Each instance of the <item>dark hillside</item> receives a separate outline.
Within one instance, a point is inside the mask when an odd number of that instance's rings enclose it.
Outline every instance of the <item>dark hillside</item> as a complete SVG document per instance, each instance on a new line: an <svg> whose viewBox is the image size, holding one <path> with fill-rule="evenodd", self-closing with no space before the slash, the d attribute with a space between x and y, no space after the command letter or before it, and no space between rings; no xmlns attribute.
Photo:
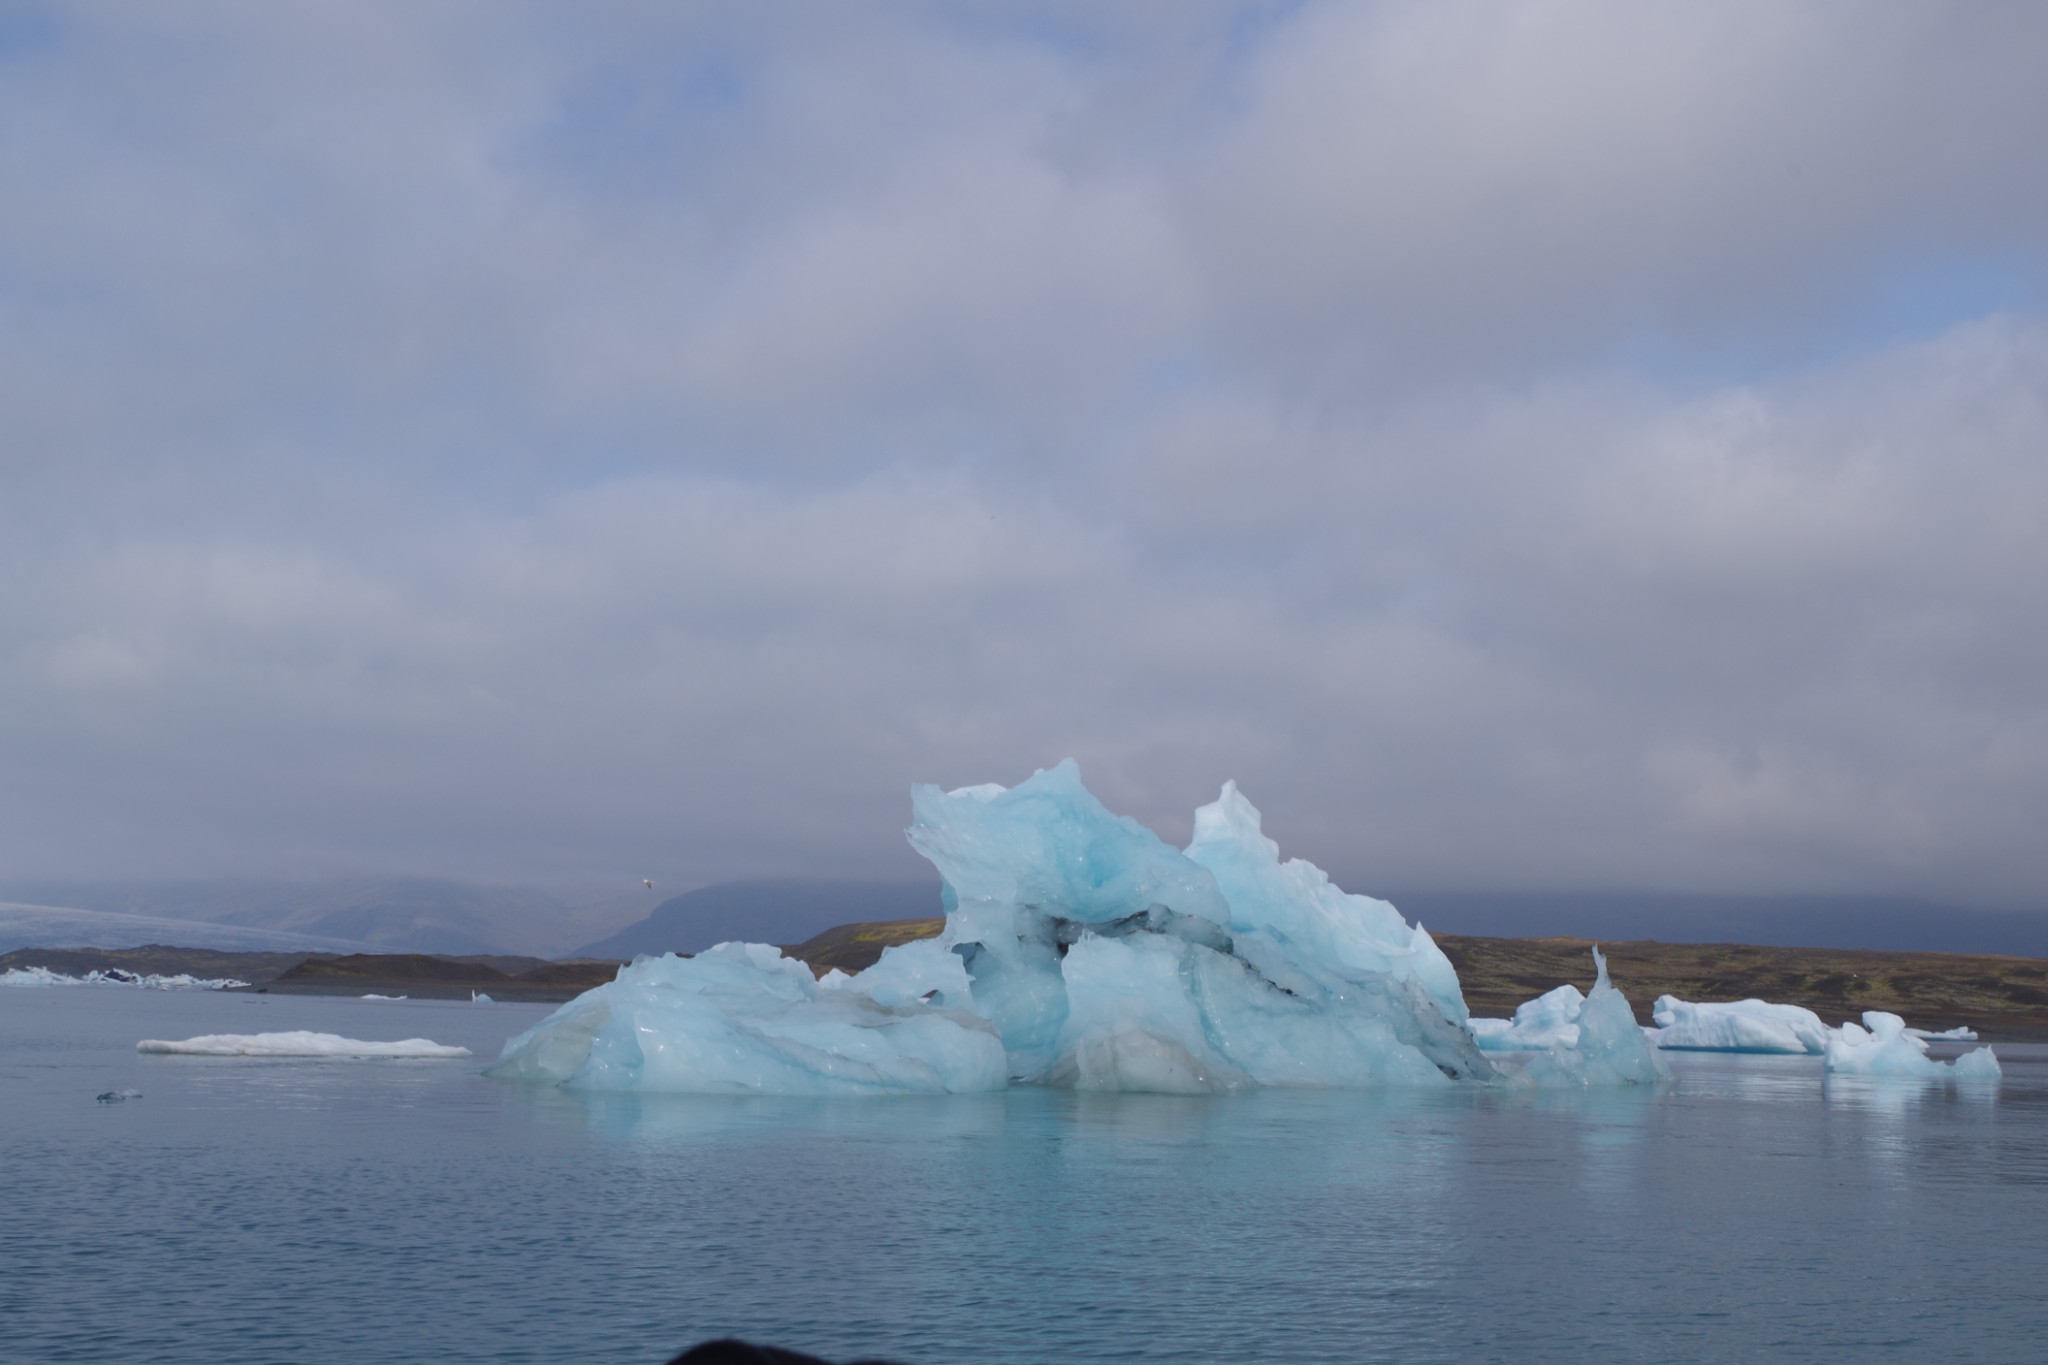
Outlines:
<svg viewBox="0 0 2048 1365"><path fill-rule="evenodd" d="M724 883L692 890L661 903L643 921L577 950L578 957L629 959L639 954L694 953L727 940L783 944L801 942L833 927L858 922L891 921L934 913L941 903L937 878L929 882L876 883L787 879Z"/></svg>

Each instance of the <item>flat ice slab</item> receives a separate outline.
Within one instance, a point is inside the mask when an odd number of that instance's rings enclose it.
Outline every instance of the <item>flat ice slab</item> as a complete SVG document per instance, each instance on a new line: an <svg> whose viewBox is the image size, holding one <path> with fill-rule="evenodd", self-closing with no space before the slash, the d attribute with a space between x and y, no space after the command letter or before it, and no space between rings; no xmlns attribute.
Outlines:
<svg viewBox="0 0 2048 1365"><path fill-rule="evenodd" d="M472 1055L468 1048L440 1044L421 1038L393 1041L364 1041L332 1034L304 1031L292 1031L249 1035L237 1034L204 1035L178 1041L145 1039L137 1043L137 1052L148 1053L210 1056L392 1058L460 1058Z"/></svg>
<svg viewBox="0 0 2048 1365"><path fill-rule="evenodd" d="M1658 1026L1655 1040L1660 1049L1818 1055L1824 1052L1830 1031L1813 1011L1798 1006L1748 999L1736 1002L1693 1003L1665 994L1654 1002L1652 1018Z"/></svg>

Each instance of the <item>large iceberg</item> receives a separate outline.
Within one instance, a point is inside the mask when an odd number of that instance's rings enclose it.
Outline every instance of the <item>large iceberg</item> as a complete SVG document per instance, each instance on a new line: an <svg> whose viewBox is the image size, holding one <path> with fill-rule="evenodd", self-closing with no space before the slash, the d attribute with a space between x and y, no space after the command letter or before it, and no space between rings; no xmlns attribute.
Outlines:
<svg viewBox="0 0 2048 1365"><path fill-rule="evenodd" d="M2000 1076L2001 1068L1989 1046L1972 1050L1948 1063L1927 1056L1927 1042L1907 1029L1901 1016L1881 1011L1865 1011L1862 1025L1847 1021L1827 1036L1825 1047L1825 1069L1829 1074L1934 1079L1988 1079Z"/></svg>
<svg viewBox="0 0 2048 1365"><path fill-rule="evenodd" d="M1658 1026L1656 1042L1663 1049L1763 1053L1821 1055L1831 1032L1813 1011L1797 1006L1752 999L1723 1003L1694 1003L1663 994L1654 1002L1652 1018Z"/></svg>
<svg viewBox="0 0 2048 1365"><path fill-rule="evenodd" d="M1176 851L1135 821L1112 814L1088 793L1071 759L1014 787L913 788L909 842L941 872L946 927L939 937L894 947L863 973L814 980L808 968L763 945L723 944L694 958L643 958L509 1042L490 1075L588 1089L819 1094L990 1090L1015 1081L1096 1090L1211 1092L1262 1086L1440 1085L1501 1075L1474 1040L1455 970L1428 934L1385 902L1344 892L1307 861L1282 861L1256 810L1231 783L1196 815L1192 843ZM1633 1045L1608 1025L1629 1012L1601 968L1594 1046L1582 1051L1559 1045L1547 1073L1563 1083L1657 1078L1656 1060L1629 1019Z"/></svg>

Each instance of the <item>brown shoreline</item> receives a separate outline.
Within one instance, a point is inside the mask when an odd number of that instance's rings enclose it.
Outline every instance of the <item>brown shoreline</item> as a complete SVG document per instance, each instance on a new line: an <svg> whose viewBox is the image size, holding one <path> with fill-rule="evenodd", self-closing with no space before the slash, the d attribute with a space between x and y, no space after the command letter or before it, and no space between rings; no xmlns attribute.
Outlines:
<svg viewBox="0 0 2048 1365"><path fill-rule="evenodd" d="M1811 1008L1831 1025L1877 1008L1901 1015L1913 1026L1938 1029L1967 1024L1986 1041L2048 1042L2048 959L1893 951L1625 941L1604 944L1612 978L1646 1024L1656 996L1668 993L1690 1001L1761 999ZM72 975L107 969L247 980L251 992L348 996L379 994L425 999L466 999L473 990L506 1002L559 1003L613 978L619 963L599 960L556 961L506 956L439 957L419 954L332 955L235 953L154 945L135 949L24 949L0 955L0 968L38 966ZM1457 971L1474 1015L1506 1017L1515 1006L1567 981L1587 989L1593 977L1590 940L1570 938L1515 939L1441 935L1436 938ZM943 919L844 924L784 950L821 973L834 967L853 973L875 961L887 946L937 935Z"/></svg>

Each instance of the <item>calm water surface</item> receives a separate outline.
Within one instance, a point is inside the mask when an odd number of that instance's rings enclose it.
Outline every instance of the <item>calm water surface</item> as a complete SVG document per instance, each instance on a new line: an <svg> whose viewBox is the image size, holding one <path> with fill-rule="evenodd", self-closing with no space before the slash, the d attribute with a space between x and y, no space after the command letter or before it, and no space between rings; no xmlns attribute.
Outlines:
<svg viewBox="0 0 2048 1365"><path fill-rule="evenodd" d="M735 1333L845 1359L865 1352L919 1365L1053 1361L1651 1361L2036 1362L2048 1358L2048 1049L2001 1046L2007 1077L1998 1089L1824 1083L1813 1060L1679 1056L1680 1081L1660 1093L1265 1094L1212 1100L1016 1090L1003 1096L849 1101L584 1098L484 1081L477 1069L542 1008L59 988L0 990L0 1357L10 1362L655 1362L705 1336ZM136 1055L138 1038L294 1029L467 1044L471 1062L272 1061ZM98 1093L125 1087L143 1098L102 1106Z"/></svg>

